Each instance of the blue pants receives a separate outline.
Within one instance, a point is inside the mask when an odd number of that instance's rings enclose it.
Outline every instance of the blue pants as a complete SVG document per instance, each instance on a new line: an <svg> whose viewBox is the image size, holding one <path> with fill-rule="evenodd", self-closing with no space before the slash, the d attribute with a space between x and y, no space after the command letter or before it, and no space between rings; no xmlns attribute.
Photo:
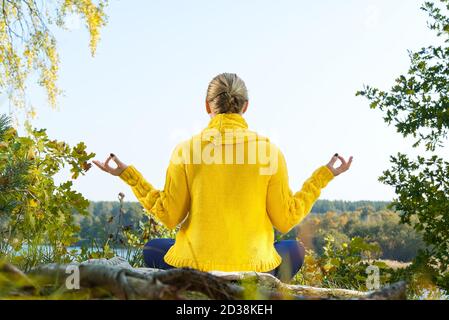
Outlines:
<svg viewBox="0 0 449 320"><path fill-rule="evenodd" d="M282 258L281 264L276 268L268 272L284 282L289 282L300 269L304 261L305 250L301 243L295 240L283 240L274 242L274 247ZM174 267L166 263L163 258L171 246L175 243L175 239L167 239L152 239L144 246L143 254L145 265L150 268L167 269L172 269Z"/></svg>

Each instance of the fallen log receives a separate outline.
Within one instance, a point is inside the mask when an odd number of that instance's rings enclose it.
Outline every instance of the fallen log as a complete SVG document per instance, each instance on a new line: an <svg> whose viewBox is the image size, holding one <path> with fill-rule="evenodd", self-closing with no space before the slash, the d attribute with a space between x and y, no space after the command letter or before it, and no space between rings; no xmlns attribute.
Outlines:
<svg viewBox="0 0 449 320"><path fill-rule="evenodd" d="M353 299L386 300L402 300L406 299L406 283L403 281L398 282L375 291L370 291L366 292L346 289L334 288L322 288L303 285L294 285L284 283L272 275L267 273L251 272L230 272L212 271L211 273L229 281L247 281L253 279L257 281L262 286L268 287L272 290L289 291L296 295L306 297L310 299L314 298L325 299Z"/></svg>
<svg viewBox="0 0 449 320"><path fill-rule="evenodd" d="M241 290L236 286L232 286L225 280L210 274L187 268L167 270L160 270L146 273L136 271L132 269L101 264L87 264L83 265L79 265L79 283L81 288L92 288L99 287L110 292L115 297L122 299L163 299L182 299L180 294L184 291L190 291L199 292L212 299L229 299L238 298ZM67 279L67 271L72 269L74 265L67 265L50 264L36 267L28 275L36 277L38 275L40 284L47 284L56 283L61 286L65 286Z"/></svg>
<svg viewBox="0 0 449 320"><path fill-rule="evenodd" d="M343 289L330 289L288 284L282 282L270 274L255 272L222 272L218 271L204 272L188 268L180 268L165 270L142 268L135 269L125 263L84 263L75 265L66 265L50 264L37 267L28 273L28 277L39 277L39 284L56 284L62 288L66 286L68 275L67 271L78 267L80 288L100 288L108 292L114 297L120 299L188 299L187 292L196 292L202 295L201 299L216 299L223 300L246 299L327 299L392 300L405 299L406 286L404 282L397 283L372 292L365 292ZM244 284L251 283L256 286L257 290L250 286Z"/></svg>
<svg viewBox="0 0 449 320"><path fill-rule="evenodd" d="M33 294L37 287L36 283L31 279L24 273L19 269L13 265L0 259L0 275L5 275L5 279L7 279L11 282L14 283L14 287L20 288L23 293L29 294ZM2 285L6 285L4 281L2 281Z"/></svg>

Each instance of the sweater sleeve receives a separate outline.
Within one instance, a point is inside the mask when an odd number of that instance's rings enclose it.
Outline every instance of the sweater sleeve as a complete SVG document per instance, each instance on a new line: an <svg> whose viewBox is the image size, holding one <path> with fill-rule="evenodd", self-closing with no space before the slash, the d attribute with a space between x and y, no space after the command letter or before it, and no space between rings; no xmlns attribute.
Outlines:
<svg viewBox="0 0 449 320"><path fill-rule="evenodd" d="M303 220L309 213L313 205L319 197L322 189L335 177L332 172L328 167L324 165L316 169L308 179L304 183L300 191L293 194L289 186L288 176L286 164L284 157L279 150L277 171L270 178L267 193L267 212L274 227L282 233L286 233Z"/></svg>
<svg viewBox="0 0 449 320"><path fill-rule="evenodd" d="M139 201L146 210L146 212L153 215L169 229L173 229L184 220L189 210L190 204L190 193L189 193L184 165L180 164L176 164L170 161L169 167L166 172L166 176L165 185L163 190L158 190L151 185L133 165L129 166L123 171L119 177L129 185Z"/></svg>

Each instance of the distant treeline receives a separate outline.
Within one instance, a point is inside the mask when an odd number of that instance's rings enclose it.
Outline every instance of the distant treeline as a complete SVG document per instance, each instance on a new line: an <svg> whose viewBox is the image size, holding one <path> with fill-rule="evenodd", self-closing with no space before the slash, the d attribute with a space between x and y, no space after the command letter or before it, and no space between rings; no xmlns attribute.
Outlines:
<svg viewBox="0 0 449 320"><path fill-rule="evenodd" d="M123 202L123 214L120 214L120 203L116 201L103 201L95 202L91 201L88 210L90 214L86 216L81 216L77 215L77 219L80 226L80 234L81 242L88 244L95 240L98 243L102 243L112 235L116 234L118 229L122 227L138 230L140 221L144 223L148 221L148 218L140 204L136 202Z"/></svg>
<svg viewBox="0 0 449 320"><path fill-rule="evenodd" d="M387 208L390 202L382 201L371 201L367 200L355 201L333 200L318 200L314 205L311 211L314 213L326 213L330 211L339 212L346 212L351 211L349 212L355 211L362 208L369 208L373 211L379 211Z"/></svg>
<svg viewBox="0 0 449 320"><path fill-rule="evenodd" d="M123 205L124 214L119 215L120 209L118 201L91 201L88 211L90 215L83 217L77 217L81 228L80 235L81 239L86 240L97 239L101 240L106 238L116 231L118 225L134 229L138 228L139 221L146 222L148 218L140 204L136 202L124 202ZM389 203L384 201L354 201L332 200L318 200L314 205L312 209L312 213L321 214L332 212L340 213L361 210L377 211L384 210Z"/></svg>
<svg viewBox="0 0 449 320"><path fill-rule="evenodd" d="M377 242L382 250L381 258L404 261L410 261L416 254L418 249L423 248L423 243L421 239L415 232L412 227L400 223L399 215L386 207L390 202L376 201L342 201L318 200L314 206L310 215L295 228L282 238L289 239L300 237L308 248L320 253L324 244L324 240L327 235L332 235L335 239L336 243L341 244L348 241L353 237L361 237L370 242ZM119 228L124 227L128 229L139 230L139 223L148 223L148 218L140 204L136 202L124 202L123 207L123 214L120 215L120 206L118 202L91 202L89 209L90 215L83 217L78 216L78 221L81 228L80 235L84 243L90 244L93 240L101 244L109 237L113 236Z"/></svg>

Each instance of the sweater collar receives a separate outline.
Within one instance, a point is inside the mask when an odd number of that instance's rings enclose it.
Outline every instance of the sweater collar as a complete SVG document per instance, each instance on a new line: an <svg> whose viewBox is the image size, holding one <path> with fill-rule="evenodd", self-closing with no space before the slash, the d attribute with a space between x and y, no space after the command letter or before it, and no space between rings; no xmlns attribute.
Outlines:
<svg viewBox="0 0 449 320"><path fill-rule="evenodd" d="M226 145L231 144L240 143L244 141L253 141L258 139L257 134L249 131L247 123L241 115L237 113L232 113L228 114L218 114L211 119L207 128L202 131L202 140L213 142L215 145L226 144Z"/></svg>
<svg viewBox="0 0 449 320"><path fill-rule="evenodd" d="M216 129L220 131L223 131L227 129L247 129L248 125L244 118L240 114L236 113L231 113L229 114L218 114L213 117L210 121L208 125L207 129Z"/></svg>

